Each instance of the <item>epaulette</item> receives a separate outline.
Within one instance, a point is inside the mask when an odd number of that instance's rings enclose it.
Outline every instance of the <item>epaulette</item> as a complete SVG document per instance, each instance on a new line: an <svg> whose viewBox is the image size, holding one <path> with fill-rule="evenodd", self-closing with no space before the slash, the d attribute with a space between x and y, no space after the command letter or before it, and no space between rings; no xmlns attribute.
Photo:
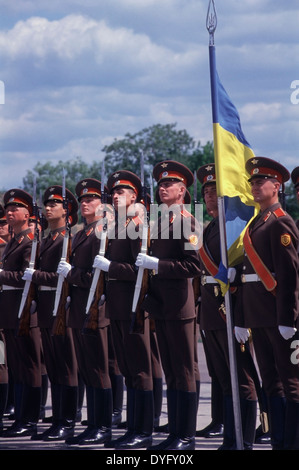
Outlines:
<svg viewBox="0 0 299 470"><path fill-rule="evenodd" d="M92 227L90 227L89 230L86 231L86 236L88 237L94 230L94 228Z"/></svg>
<svg viewBox="0 0 299 470"><path fill-rule="evenodd" d="M182 209L181 214L183 217L191 217L192 215L190 212L185 209Z"/></svg>
<svg viewBox="0 0 299 470"><path fill-rule="evenodd" d="M34 238L34 234L31 232L30 232L25 236L28 236L26 237L32 241Z"/></svg>
<svg viewBox="0 0 299 470"><path fill-rule="evenodd" d="M4 240L0 237L0 245L5 244L6 244L6 241Z"/></svg>
<svg viewBox="0 0 299 470"><path fill-rule="evenodd" d="M281 207L279 208L274 211L273 212L274 215L278 218L286 215L286 213Z"/></svg>
<svg viewBox="0 0 299 470"><path fill-rule="evenodd" d="M143 223L143 221L139 215L136 216L131 219L135 226L139 226L138 225Z"/></svg>

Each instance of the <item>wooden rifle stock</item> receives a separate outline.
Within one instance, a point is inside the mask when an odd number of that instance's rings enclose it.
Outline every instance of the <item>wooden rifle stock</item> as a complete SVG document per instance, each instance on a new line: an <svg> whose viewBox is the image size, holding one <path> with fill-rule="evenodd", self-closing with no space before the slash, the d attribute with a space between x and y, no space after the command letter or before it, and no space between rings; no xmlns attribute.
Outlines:
<svg viewBox="0 0 299 470"><path fill-rule="evenodd" d="M19 319L18 325L17 336L28 336L29 334L30 326L30 322L31 314L35 312L33 311L32 310L33 306L32 302L36 299L36 290L35 285L31 282L25 303L23 310Z"/></svg>
<svg viewBox="0 0 299 470"><path fill-rule="evenodd" d="M88 335L95 335L98 328L99 308L101 304L101 298L104 293L105 285L105 272L101 271L97 284L93 300L88 313L85 320L83 328L82 333Z"/></svg>

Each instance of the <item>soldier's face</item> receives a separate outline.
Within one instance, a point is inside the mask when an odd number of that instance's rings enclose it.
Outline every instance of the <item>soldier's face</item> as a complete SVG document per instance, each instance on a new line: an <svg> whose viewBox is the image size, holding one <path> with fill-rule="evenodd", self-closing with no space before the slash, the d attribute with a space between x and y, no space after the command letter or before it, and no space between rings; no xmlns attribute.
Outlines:
<svg viewBox="0 0 299 470"><path fill-rule="evenodd" d="M80 204L81 215L88 220L89 220L96 217L96 213L99 205L101 205L101 199L97 197L93 197L85 196L86 197L82 197Z"/></svg>
<svg viewBox="0 0 299 470"><path fill-rule="evenodd" d="M8 222L2 222L1 220L0 225L0 237L3 237L8 235L9 233L9 227L7 223Z"/></svg>
<svg viewBox="0 0 299 470"><path fill-rule="evenodd" d="M127 208L136 201L136 195L133 190L124 187L120 187L120 188L114 190L112 196L112 201L114 206L117 211L121 207L125 207Z"/></svg>
<svg viewBox="0 0 299 470"><path fill-rule="evenodd" d="M24 224L25 221L29 222L29 214L28 210L24 207L20 207L15 205L8 205L6 208L6 218L9 225L13 228L15 228Z"/></svg>
<svg viewBox="0 0 299 470"><path fill-rule="evenodd" d="M269 203L274 199L278 198L278 193L280 185L276 180L270 179L259 178L255 178L250 182L251 186L251 190L254 200L260 204Z"/></svg>
<svg viewBox="0 0 299 470"><path fill-rule="evenodd" d="M215 217L218 215L218 202L217 197L216 184L207 184L204 188L204 199L206 206L207 211L210 216Z"/></svg>
<svg viewBox="0 0 299 470"><path fill-rule="evenodd" d="M159 184L159 195L161 202L170 206L170 205L182 202L185 192L185 188L182 184L178 182L168 181L164 181Z"/></svg>
<svg viewBox="0 0 299 470"><path fill-rule="evenodd" d="M45 214L46 218L49 222L60 219L64 217L66 212L64 208L63 207L62 203L56 202L52 201L54 202L48 202L45 206Z"/></svg>

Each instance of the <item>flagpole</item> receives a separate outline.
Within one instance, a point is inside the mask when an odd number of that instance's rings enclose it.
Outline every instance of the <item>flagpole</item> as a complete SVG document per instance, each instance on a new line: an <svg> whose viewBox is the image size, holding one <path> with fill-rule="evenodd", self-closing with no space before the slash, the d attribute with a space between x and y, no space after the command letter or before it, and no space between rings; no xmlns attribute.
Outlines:
<svg viewBox="0 0 299 470"><path fill-rule="evenodd" d="M243 439L238 380L236 360L235 342L233 330L234 326L232 320L232 305L230 292L228 288L224 298L226 314L226 320L228 343L229 357L233 407L236 441L236 446L237 450L243 450ZM217 18L214 0L210 0L209 5L206 24L209 35L209 48L210 64L211 86L212 105L213 115L218 112L218 106L216 84L215 48L214 45L214 35L217 24ZM228 260L225 221L225 209L223 196L218 196L218 207L219 221L220 239L221 259L222 263L227 270L228 267ZM219 155L218 150L217 131L216 134L214 125L214 147L215 155ZM217 164L216 166L216 184L218 184L217 171Z"/></svg>

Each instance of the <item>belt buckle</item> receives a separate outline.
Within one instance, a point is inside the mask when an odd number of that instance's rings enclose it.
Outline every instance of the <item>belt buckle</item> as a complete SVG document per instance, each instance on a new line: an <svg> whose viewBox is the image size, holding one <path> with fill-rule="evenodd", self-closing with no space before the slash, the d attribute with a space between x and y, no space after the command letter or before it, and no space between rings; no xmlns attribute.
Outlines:
<svg viewBox="0 0 299 470"><path fill-rule="evenodd" d="M206 276L207 275L203 275L201 278L201 285L203 285L203 286L207 283Z"/></svg>
<svg viewBox="0 0 299 470"><path fill-rule="evenodd" d="M241 282L244 283L246 282L246 279L245 274L242 274L241 277Z"/></svg>

